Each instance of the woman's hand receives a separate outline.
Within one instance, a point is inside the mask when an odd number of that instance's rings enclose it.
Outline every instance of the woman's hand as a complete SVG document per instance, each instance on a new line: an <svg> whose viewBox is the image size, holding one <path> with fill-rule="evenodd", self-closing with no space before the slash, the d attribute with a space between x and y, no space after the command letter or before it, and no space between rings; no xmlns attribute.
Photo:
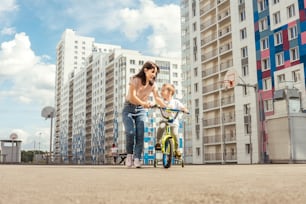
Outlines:
<svg viewBox="0 0 306 204"><path fill-rule="evenodd" d="M145 108L151 108L151 106L152 106L150 102L145 102L141 105Z"/></svg>

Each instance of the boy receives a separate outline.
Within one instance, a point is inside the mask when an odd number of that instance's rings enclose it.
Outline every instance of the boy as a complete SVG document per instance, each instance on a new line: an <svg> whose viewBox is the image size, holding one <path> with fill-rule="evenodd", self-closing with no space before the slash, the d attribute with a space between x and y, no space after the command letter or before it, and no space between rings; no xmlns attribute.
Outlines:
<svg viewBox="0 0 306 204"><path fill-rule="evenodd" d="M175 93L175 87L171 84L169 84L167 83L163 85L161 91L161 97L163 98L164 102L167 106L167 108L169 108L181 110L187 113L188 112L189 112L187 108L185 108L183 104L178 100L173 98L173 96ZM170 124L171 128L171 132L174 139L175 155L176 157L180 157L182 155L181 154L178 148L178 128L179 124L178 120L176 120L172 123ZM157 143L155 148L158 149L160 149L160 144L159 142L165 130L165 127L161 128L160 126L157 131ZM172 113L165 113L165 115L174 114Z"/></svg>

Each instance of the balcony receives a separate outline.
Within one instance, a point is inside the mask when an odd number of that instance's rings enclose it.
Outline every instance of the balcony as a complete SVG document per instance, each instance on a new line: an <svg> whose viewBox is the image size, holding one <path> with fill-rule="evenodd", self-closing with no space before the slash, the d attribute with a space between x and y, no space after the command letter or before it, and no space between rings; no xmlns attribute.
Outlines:
<svg viewBox="0 0 306 204"><path fill-rule="evenodd" d="M202 88L202 94L206 94L206 93L214 91L218 91L220 87L220 85L217 81L217 83L212 83L214 84L207 85L203 87Z"/></svg>
<svg viewBox="0 0 306 204"><path fill-rule="evenodd" d="M212 58L217 57L218 53L218 51L219 50L215 49L209 52L204 53L201 57L202 62L207 61L207 60Z"/></svg>
<svg viewBox="0 0 306 204"><path fill-rule="evenodd" d="M226 10L219 13L218 16L218 21L221 21L225 19L230 16L230 9L226 9Z"/></svg>
<svg viewBox="0 0 306 204"><path fill-rule="evenodd" d="M211 101L208 102L204 103L203 104L203 109L204 111L208 109L216 108L220 106L219 100L215 100Z"/></svg>
<svg viewBox="0 0 306 204"><path fill-rule="evenodd" d="M209 68L204 68L206 69L202 71L202 78L206 77L210 75L212 75L216 73L218 73L218 66L213 66Z"/></svg>
<svg viewBox="0 0 306 204"><path fill-rule="evenodd" d="M200 16L201 16L205 14L216 6L216 4L214 0L212 3L207 5L200 9Z"/></svg>
<svg viewBox="0 0 306 204"><path fill-rule="evenodd" d="M214 32L214 33L208 36L204 37L201 41L201 46L203 46L217 39L217 32Z"/></svg>
<svg viewBox="0 0 306 204"><path fill-rule="evenodd" d="M205 153L204 155L205 161L221 161L222 159L222 153Z"/></svg>
<svg viewBox="0 0 306 204"><path fill-rule="evenodd" d="M215 143L220 144L221 142L221 135L219 134L211 136L205 136L204 139L204 145L209 144L217 144Z"/></svg>
<svg viewBox="0 0 306 204"><path fill-rule="evenodd" d="M232 43L230 42L228 43L227 43L223 45L222 44L219 48L219 53L221 54L226 52L232 49Z"/></svg>
<svg viewBox="0 0 306 204"><path fill-rule="evenodd" d="M232 59L228 59L228 60L221 61L220 66L220 71L226 70L227 69L233 66L233 60Z"/></svg>
<svg viewBox="0 0 306 204"><path fill-rule="evenodd" d="M231 33L231 26L227 26L227 27L220 30L218 35L220 38L227 35L227 34Z"/></svg>
<svg viewBox="0 0 306 204"><path fill-rule="evenodd" d="M200 30L201 32L208 28L209 27L214 24L216 24L216 19L214 15L212 18L206 21L200 25Z"/></svg>
<svg viewBox="0 0 306 204"><path fill-rule="evenodd" d="M218 117L214 118L208 119L203 120L203 127L206 128L204 127L211 126L220 125L220 118Z"/></svg>
<svg viewBox="0 0 306 204"><path fill-rule="evenodd" d="M227 97L223 97L221 100L221 105L223 106L233 104L235 103L235 99L234 95L231 95Z"/></svg>
<svg viewBox="0 0 306 204"><path fill-rule="evenodd" d="M235 117L234 112L230 112L223 115L223 123L231 123L235 122Z"/></svg>

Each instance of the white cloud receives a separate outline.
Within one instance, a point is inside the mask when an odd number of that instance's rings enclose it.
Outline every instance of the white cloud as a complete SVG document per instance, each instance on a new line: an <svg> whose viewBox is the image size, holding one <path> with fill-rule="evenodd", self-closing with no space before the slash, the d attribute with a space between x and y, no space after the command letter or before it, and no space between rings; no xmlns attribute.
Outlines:
<svg viewBox="0 0 306 204"><path fill-rule="evenodd" d="M68 14L76 20L78 27L75 29L80 33L86 35L94 32L98 33L102 31L113 32L120 32L124 34L130 42L136 42L142 34L147 34L148 30L153 32L149 33L147 39L147 49L154 55L170 57L180 57L181 50L180 19L180 9L179 5L170 4L159 6L155 4L153 0L125 1L113 0L115 1L99 1L93 4L83 3L73 3L68 10Z"/></svg>
<svg viewBox="0 0 306 204"><path fill-rule="evenodd" d="M0 32L1 35L12 35L16 33L16 31L14 27L4 27Z"/></svg>
<svg viewBox="0 0 306 204"><path fill-rule="evenodd" d="M122 23L121 27L126 36L133 40L137 39L141 32L148 28L152 28L152 34L148 34L148 48L151 49L153 54L155 55L171 57L180 57L180 51L181 53L180 44L180 10L179 6L175 5L167 5L160 7L156 6L151 0L142 0L140 9L125 9L120 11L120 15Z"/></svg>
<svg viewBox="0 0 306 204"><path fill-rule="evenodd" d="M0 3L0 14L4 12L10 12L15 10L19 8L18 7L16 4L16 0L1 0Z"/></svg>
<svg viewBox="0 0 306 204"><path fill-rule="evenodd" d="M0 3L0 27L7 27L9 25L12 18L12 16L10 15L7 14L9 13L14 14L15 11L18 10L18 6L17 5L16 0L1 0Z"/></svg>
<svg viewBox="0 0 306 204"><path fill-rule="evenodd" d="M51 64L45 64L42 60L45 56L42 57L36 56L31 48L31 44L28 36L24 33L18 33L13 40L1 43L0 58L0 82L9 81L11 85L6 89L0 89L0 98L11 97L20 102L25 103L29 103L34 102L41 105L50 105L50 102L54 102L54 89L55 69L55 65Z"/></svg>

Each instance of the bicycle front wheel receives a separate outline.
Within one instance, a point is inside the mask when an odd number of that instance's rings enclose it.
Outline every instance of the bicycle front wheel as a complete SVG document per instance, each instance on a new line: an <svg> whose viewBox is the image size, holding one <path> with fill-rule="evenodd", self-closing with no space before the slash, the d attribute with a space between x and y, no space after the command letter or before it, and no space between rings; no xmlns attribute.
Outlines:
<svg viewBox="0 0 306 204"><path fill-rule="evenodd" d="M172 140L171 138L167 138L165 141L164 151L163 156L163 164L164 168L169 168L171 166L173 153L173 145Z"/></svg>

